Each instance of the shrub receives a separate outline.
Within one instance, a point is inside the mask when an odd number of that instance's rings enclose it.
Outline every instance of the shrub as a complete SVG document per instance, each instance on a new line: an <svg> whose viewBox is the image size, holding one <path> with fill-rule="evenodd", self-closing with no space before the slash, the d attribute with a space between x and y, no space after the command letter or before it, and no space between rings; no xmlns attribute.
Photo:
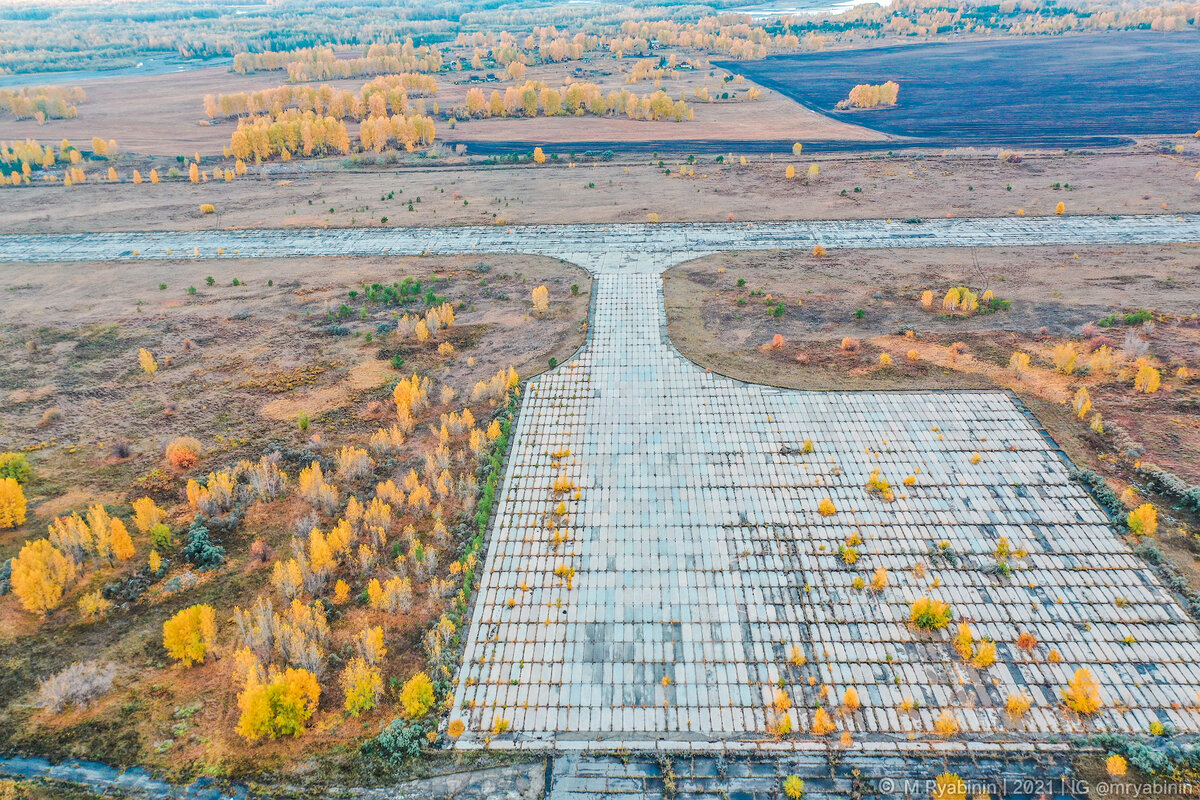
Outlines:
<svg viewBox="0 0 1200 800"><path fill-rule="evenodd" d="M215 643L216 630L215 621L215 611L212 606L200 604L181 610L163 624L163 644L169 655L181 663L185 667L197 662L203 662L207 653Z"/></svg>
<svg viewBox="0 0 1200 800"><path fill-rule="evenodd" d="M943 710L937 719L934 724L934 729L937 734L945 738L950 738L959 732L959 724L951 712L947 710Z"/></svg>
<svg viewBox="0 0 1200 800"><path fill-rule="evenodd" d="M1099 685L1091 671L1086 668L1080 668L1074 674L1063 694L1064 703L1071 709L1081 714L1091 714L1097 712L1103 705L1100 695Z"/></svg>
<svg viewBox="0 0 1200 800"><path fill-rule="evenodd" d="M452 738L458 739L465 731L466 726L464 721L460 718L456 718L449 723L447 734Z"/></svg>
<svg viewBox="0 0 1200 800"><path fill-rule="evenodd" d="M823 707L818 707L814 714L811 729L812 734L818 736L824 736L834 731L836 727L830 715Z"/></svg>
<svg viewBox="0 0 1200 800"><path fill-rule="evenodd" d="M1136 391L1148 394L1153 394L1159 390L1161 383L1161 375L1160 371L1146 364L1141 364L1135 377L1134 387Z"/></svg>
<svg viewBox="0 0 1200 800"><path fill-rule="evenodd" d="M94 620L102 618L112 608L112 603L103 596L101 590L97 590L84 594L79 600L77 606L82 616L89 620Z"/></svg>
<svg viewBox="0 0 1200 800"><path fill-rule="evenodd" d="M199 461L202 448L199 441L192 437L177 437L167 445L165 455L167 462L174 468L178 470L186 470L195 466Z"/></svg>
<svg viewBox="0 0 1200 800"><path fill-rule="evenodd" d="M162 523L165 513L150 497L142 497L134 500L131 504L134 512L133 522L138 530L143 534L148 533L155 527Z"/></svg>
<svg viewBox="0 0 1200 800"><path fill-rule="evenodd" d="M910 610L910 621L919 628L932 631L945 628L953 618L953 612L950 606L946 602L926 597L922 597L914 601Z"/></svg>
<svg viewBox="0 0 1200 800"><path fill-rule="evenodd" d="M32 477L32 469L24 453L6 452L0 454L0 479L10 478L21 484L27 484Z"/></svg>
<svg viewBox="0 0 1200 800"><path fill-rule="evenodd" d="M189 532L189 538L187 546L183 549L183 556L186 561L195 565L198 570L203 571L218 568L224 563L226 551L224 547L213 543L210 538L208 529L198 522L193 522Z"/></svg>
<svg viewBox="0 0 1200 800"><path fill-rule="evenodd" d="M936 776L935 783L931 793L933 800L959 800L968 796L967 786L964 780L957 774L946 772Z"/></svg>
<svg viewBox="0 0 1200 800"><path fill-rule="evenodd" d="M147 532L154 547L158 548L165 549L173 545L173 537L170 528L164 523L161 522L152 526Z"/></svg>
<svg viewBox="0 0 1200 800"><path fill-rule="evenodd" d="M1155 508L1152 504L1144 503L1128 513L1127 523L1131 531L1136 535L1151 536L1157 531L1157 513Z"/></svg>
<svg viewBox="0 0 1200 800"><path fill-rule="evenodd" d="M971 660L971 664L977 669L986 669L991 666L996 662L997 654L995 643L988 640L982 641L975 655Z"/></svg>
<svg viewBox="0 0 1200 800"><path fill-rule="evenodd" d="M828 497L821 500L818 505L818 511L823 516L831 516L836 514L837 509L830 497Z"/></svg>
<svg viewBox="0 0 1200 800"><path fill-rule="evenodd" d="M117 672L115 665L94 660L85 662L76 662L41 682L34 705L54 714L69 706L85 707L110 689Z"/></svg>
<svg viewBox="0 0 1200 800"><path fill-rule="evenodd" d="M397 761L418 756L427 740L427 730L423 723L417 722L407 722L403 720L394 720L375 738L364 745L364 752L376 755L392 761Z"/></svg>
<svg viewBox="0 0 1200 800"><path fill-rule="evenodd" d="M1089 393L1086 387L1081 387L1074 396L1072 405L1078 419L1082 419L1092 410L1092 401Z"/></svg>
<svg viewBox="0 0 1200 800"><path fill-rule="evenodd" d="M1124 776L1127 772L1127 762L1125 758L1118 754L1113 754L1107 758L1105 764L1108 775L1114 777Z"/></svg>
<svg viewBox="0 0 1200 800"><path fill-rule="evenodd" d="M782 787L785 795L792 800L798 800L803 797L805 790L805 783L796 775L789 775L783 782Z"/></svg>
<svg viewBox="0 0 1200 800"><path fill-rule="evenodd" d="M1078 357L1078 353L1074 343L1067 342L1058 345L1053 348L1051 355L1056 370L1063 374L1068 375L1072 374L1075 370Z"/></svg>
<svg viewBox="0 0 1200 800"><path fill-rule="evenodd" d="M1006 704L1006 710L1009 715L1018 719L1024 716L1029 710L1032 704L1032 698L1027 694L1023 692L1018 694L1010 694L1007 699Z"/></svg>

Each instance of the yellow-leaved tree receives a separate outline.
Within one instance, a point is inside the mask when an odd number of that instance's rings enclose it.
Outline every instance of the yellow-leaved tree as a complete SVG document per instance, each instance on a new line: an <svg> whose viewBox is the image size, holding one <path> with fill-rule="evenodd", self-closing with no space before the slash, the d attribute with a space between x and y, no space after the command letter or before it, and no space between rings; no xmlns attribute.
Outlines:
<svg viewBox="0 0 1200 800"><path fill-rule="evenodd" d="M212 606L200 604L182 610L163 624L163 644L169 655L177 660L185 666L204 661L207 654L216 642L215 610Z"/></svg>
<svg viewBox="0 0 1200 800"><path fill-rule="evenodd" d="M320 696L320 687L314 675L305 669L288 668L282 673L272 673L265 682L258 678L256 671L251 671L244 689L237 700L242 713L236 731L251 743L267 738L274 739L280 736L298 736L305 731L305 725L317 708Z"/></svg>
<svg viewBox="0 0 1200 800"><path fill-rule="evenodd" d="M435 701L432 681L425 672L417 672L403 685L400 700L404 716L411 719L422 717L429 711Z"/></svg>
<svg viewBox="0 0 1200 800"><path fill-rule="evenodd" d="M542 313L547 312L549 305L549 298L547 286L541 285L532 290L531 296L533 307L535 312Z"/></svg>
<svg viewBox="0 0 1200 800"><path fill-rule="evenodd" d="M14 478L10 477L0 478L0 530L15 527L24 523L26 519L27 503L21 484Z"/></svg>
<svg viewBox="0 0 1200 800"><path fill-rule="evenodd" d="M29 611L44 614L61 604L64 587L75 579L77 572L76 565L72 557L56 548L45 538L26 543L12 563L12 587L23 607Z"/></svg>
<svg viewBox="0 0 1200 800"><path fill-rule="evenodd" d="M357 716L362 712L374 708L383 689L382 677L378 668L369 664L362 656L356 656L350 660L340 677L340 682L345 695L344 707L352 716Z"/></svg>
<svg viewBox="0 0 1200 800"><path fill-rule="evenodd" d="M154 355L147 349L143 348L138 351L138 366L142 367L142 372L151 375L158 372L158 363L155 359Z"/></svg>

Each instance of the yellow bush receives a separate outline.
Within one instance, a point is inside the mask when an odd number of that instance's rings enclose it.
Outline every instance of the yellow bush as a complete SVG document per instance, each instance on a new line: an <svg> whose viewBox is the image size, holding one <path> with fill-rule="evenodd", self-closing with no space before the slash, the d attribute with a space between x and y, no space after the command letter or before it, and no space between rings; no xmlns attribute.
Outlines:
<svg viewBox="0 0 1200 800"><path fill-rule="evenodd" d="M811 729L812 734L818 736L824 736L834 731L836 726L829 714L823 707L819 707L814 714Z"/></svg>
<svg viewBox="0 0 1200 800"><path fill-rule="evenodd" d="M996 662L997 654L995 642L986 640L981 642L977 651L971 661L972 666L978 669L986 669L991 666Z"/></svg>
<svg viewBox="0 0 1200 800"><path fill-rule="evenodd" d="M1073 373L1076 367L1078 357L1078 353L1074 343L1067 342L1058 345L1054 347L1051 353L1051 357L1057 371L1063 374L1068 375Z"/></svg>
<svg viewBox="0 0 1200 800"><path fill-rule="evenodd" d="M1006 702L1006 710L1009 715L1015 718L1021 718L1028 712L1032 704L1032 698L1027 694L1023 692L1009 695Z"/></svg>
<svg viewBox="0 0 1200 800"><path fill-rule="evenodd" d="M533 308L535 312L542 313L546 312L549 307L549 298L547 286L541 285L532 290L531 296Z"/></svg>
<svg viewBox="0 0 1200 800"><path fill-rule="evenodd" d="M203 215L211 214L215 213L215 206L209 203L205 203L200 205L200 213Z"/></svg>
<svg viewBox="0 0 1200 800"><path fill-rule="evenodd" d="M1127 522L1130 529L1135 535L1151 536L1157 531L1157 513L1155 508L1152 504L1144 503L1128 513Z"/></svg>
<svg viewBox="0 0 1200 800"><path fill-rule="evenodd" d="M823 498L818 505L818 511L823 516L831 516L835 514L837 510L831 498Z"/></svg>
<svg viewBox="0 0 1200 800"><path fill-rule="evenodd" d="M798 800L803 797L805 790L805 783L796 775L790 775L784 779L782 786L784 794L791 800Z"/></svg>
<svg viewBox="0 0 1200 800"><path fill-rule="evenodd" d="M1116 777L1124 776L1127 772L1127 760L1119 754L1115 754L1108 757L1105 762L1106 770L1109 776Z"/></svg>
<svg viewBox="0 0 1200 800"><path fill-rule="evenodd" d="M931 792L932 800L964 800L967 796L967 785L959 775L949 772L936 775L935 784Z"/></svg>
<svg viewBox="0 0 1200 800"><path fill-rule="evenodd" d="M448 729L448 733L451 738L458 738L465 732L466 726L464 721L460 718L456 718L449 723Z"/></svg>
<svg viewBox="0 0 1200 800"><path fill-rule="evenodd" d="M1071 709L1081 714L1091 714L1099 711L1103 704L1101 699L1099 685L1091 671L1086 668L1080 668L1075 672L1063 694L1065 704Z"/></svg>
<svg viewBox="0 0 1200 800"><path fill-rule="evenodd" d="M142 497L134 500L131 504L134 512L133 523L140 533L145 534L156 525L163 521L166 513L149 497Z"/></svg>
<svg viewBox="0 0 1200 800"><path fill-rule="evenodd" d="M872 576L870 585L871 589L878 592L883 590L888 584L888 573L885 567L879 567L874 572Z"/></svg>
<svg viewBox="0 0 1200 800"><path fill-rule="evenodd" d="M910 610L910 621L918 627L927 630L937 630L945 628L953 617L953 612L950 606L945 602L927 597L922 597L914 601Z"/></svg>
<svg viewBox="0 0 1200 800"><path fill-rule="evenodd" d="M92 619L102 618L112 606L112 603L103 596L100 590L96 590L82 596L77 604L80 612L85 618Z"/></svg>
<svg viewBox="0 0 1200 800"><path fill-rule="evenodd" d="M1134 387L1136 391L1148 394L1157 392L1161 384L1161 376L1160 371L1146 364L1142 364L1139 368L1135 378L1135 382Z"/></svg>
<svg viewBox="0 0 1200 800"><path fill-rule="evenodd" d="M959 724L951 712L947 710L943 710L937 719L934 724L934 729L937 734L945 738L951 737L959 732Z"/></svg>
<svg viewBox="0 0 1200 800"><path fill-rule="evenodd" d="M861 704L859 696L855 688L851 687L846 689L843 696L843 706L847 712L852 713L858 709Z"/></svg>
<svg viewBox="0 0 1200 800"><path fill-rule="evenodd" d="M964 622L958 625L957 632L952 643L960 658L964 661L968 661L974 655L974 639L973 634L968 624Z"/></svg>
<svg viewBox="0 0 1200 800"><path fill-rule="evenodd" d="M1010 357L1009 364L1009 368L1019 377L1028 371L1030 367L1030 357L1027 353L1019 352L1014 352Z"/></svg>
<svg viewBox="0 0 1200 800"><path fill-rule="evenodd" d="M1082 387L1075 393L1072 404L1077 418L1082 419L1089 413L1092 408L1092 401L1089 393L1086 387Z"/></svg>

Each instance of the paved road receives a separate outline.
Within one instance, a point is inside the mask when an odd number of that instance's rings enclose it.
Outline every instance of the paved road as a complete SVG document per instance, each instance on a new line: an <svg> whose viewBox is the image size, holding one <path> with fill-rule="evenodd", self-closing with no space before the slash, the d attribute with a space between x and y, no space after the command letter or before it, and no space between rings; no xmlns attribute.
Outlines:
<svg viewBox="0 0 1200 800"><path fill-rule="evenodd" d="M916 222L893 220L804 221L753 223L710 223L398 228L274 229L59 234L0 234L0 261L80 261L93 260L318 256L441 253L538 253L569 258L571 254L671 252L700 254L736 250L791 249L808 250L818 243L829 249L858 248L1200 242L1200 214L1179 217L1166 215L1107 217L1087 216L939 219Z"/></svg>
<svg viewBox="0 0 1200 800"><path fill-rule="evenodd" d="M668 339L660 273L699 252L655 249L585 252L577 235L571 252L552 246L546 250L592 270L594 303L586 346L570 361L528 383L498 503L451 714L467 724L460 748L653 748L662 741L705 751L756 742L782 724L797 733L770 747L803 750L825 746L809 733L818 704L832 705L853 687L864 707L837 715L837 729L894 752L928 747L924 737L944 711L974 740L998 742L1025 735L1040 741L1082 729L1079 717L1064 712L1060 692L1077 668L1091 668L1107 705L1089 724L1100 730L1142 732L1156 719L1188 733L1200 730L1193 699L1200 690L1200 631L1142 560L1135 557L1026 411L1004 392L802 392L745 384L709 373L679 355ZM949 602L979 643L996 642L995 666L966 664L951 648L948 631L924 635L908 624L910 605L924 594ZM1027 694L1033 707L1019 720L1003 712L1009 695ZM944 228L934 242L977 236L978 222ZM875 469L896 488L890 501L865 488ZM1012 577L992 575L1002 542L1022 555L1008 560ZM874 241L893 228L878 225L842 242ZM870 582L878 569L887 570L887 586L871 591L854 581ZM1032 656L1014 645L1023 632L1040 642ZM1113 234L1118 228L1091 220L1096 235ZM791 708L775 705L778 688L786 690ZM493 737L497 719L509 720L508 733ZM819 509L825 497L838 509L830 516ZM759 248L779 239L744 239Z"/></svg>

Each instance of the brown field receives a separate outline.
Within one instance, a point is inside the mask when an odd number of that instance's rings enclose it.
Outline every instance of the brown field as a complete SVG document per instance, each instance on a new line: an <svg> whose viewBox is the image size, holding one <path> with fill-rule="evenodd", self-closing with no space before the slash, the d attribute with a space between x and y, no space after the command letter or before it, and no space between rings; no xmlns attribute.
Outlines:
<svg viewBox="0 0 1200 800"><path fill-rule="evenodd" d="M644 222L653 211L665 222L747 220L886 218L976 216L1048 215L1061 200L1068 214L1136 214L1193 212L1200 208L1200 185L1194 179L1200 156L1163 155L1145 146L1122 151L1087 154L1035 154L1018 164L999 163L993 153L970 151L901 155L891 158L862 155L802 157L751 157L749 165L713 163L711 156L698 159L695 176L680 177L682 159L667 160L662 168L641 158L567 166L565 153L545 165L483 166L453 158L433 161L413 156L402 166L343 168L340 160L272 166L277 175L193 184L185 178L155 185L110 184L97 169L86 184L69 187L41 184L0 188L9 205L0 222L0 232L65 232L263 227ZM820 175L813 184L783 178L786 165L795 162L801 175L811 161L820 165ZM199 204L214 203L219 214L202 217ZM126 180L132 168L118 160L117 169Z"/></svg>
<svg viewBox="0 0 1200 800"><path fill-rule="evenodd" d="M1200 277L1200 245L1164 247L1138 246L834 251L819 259L807 253L783 252L724 254L681 264L667 273L665 295L671 340L684 356L713 371L746 381L815 390L1004 389L1015 392L1078 465L1104 474L1118 491L1130 486L1142 493L1144 483L1131 460L1115 456L1114 430L1122 429L1145 450L1140 457L1193 483L1200 482L1200 330L1194 286ZM1173 501L1160 503L1160 541L1172 549L1195 588L1200 586L1194 519L1170 511ZM1011 302L1011 309L964 317L922 309L919 298L925 289L933 290L937 310L947 289L964 285ZM1127 332L1145 340L1151 362L1162 371L1162 388L1151 396L1133 391L1133 369L1121 354ZM1099 435L1075 415L1070 402L1079 387L1087 387L1109 433ZM1097 326L1098 320L1140 309L1152 310L1156 321L1151 327ZM1077 371L1068 376L1055 371L1051 350L1064 342L1074 342L1080 354ZM1116 351L1117 368L1111 372L1087 370L1087 353L1103 344ZM1014 350L1030 353L1033 369L1019 379L1007 366ZM768 304L783 302L783 316L772 316ZM847 336L860 342L850 353L842 345ZM780 348L766 347L777 333L784 338ZM889 367L879 363L884 352L894 359ZM1176 377L1178 367L1187 367L1188 378Z"/></svg>
<svg viewBox="0 0 1200 800"><path fill-rule="evenodd" d="M265 89L287 84L286 72L278 71L239 75L223 66L144 76L95 77L77 83L88 94L75 119L53 120L42 126L31 120L0 119L0 140L32 138L56 142L64 137L86 149L93 136L116 140L124 153L172 158L176 155L211 157L222 155L237 120L209 121L204 113L203 96ZM451 141L541 140L547 142L614 140L763 139L886 141L889 137L858 126L840 122L810 110L776 92L760 88L764 95L758 100L695 102L695 119L683 123L586 116L525 119L483 119L454 123L438 118L438 140ZM530 67L524 80L539 80L555 87L575 81L591 81L608 90L626 88L640 95L656 91L653 82L623 83L631 62L598 55L586 61ZM512 81L455 84L452 80L464 80L469 72L438 75L438 93L427 101L446 109L463 106L469 86L478 84L487 96L494 88L503 91ZM676 98L684 90L690 95L704 85L717 92L727 71L715 68L679 73L662 81L661 88ZM357 91L370 77L312 82ZM742 95L751 84L745 81L719 89ZM351 134L357 138L357 123L352 123Z"/></svg>
<svg viewBox="0 0 1200 800"><path fill-rule="evenodd" d="M145 565L150 543L131 526L137 553L129 562L89 569L45 619L22 609L13 593L0 598L0 749L95 759L121 766L139 763L177 777L211 774L261 775L278 769L299 779L312 769L308 755L355 751L358 742L395 717L399 685L424 664L421 637L449 604L419 583L413 609L393 617L357 601L363 578L352 578L352 600L330 612L332 634L320 708L303 737L249 746L233 732L239 713L231 655L238 645L230 620L234 605L248 607L260 593L271 596L271 561L288 557L297 520L309 513L309 505L294 493L250 504L240 525L216 537L227 548L227 559L217 572L195 572L196 586L172 593L168 582L190 571L180 552L193 511L182 497L186 481L278 449L291 480L310 458L332 459L344 444L365 447L367 436L396 417L389 386L412 372L433 379L429 402L400 453L380 457L365 485L343 483L344 493L368 498L375 481L401 478L437 444L438 416L469 406L485 428L495 407L471 398L471 386L513 363L523 378L546 369L549 357L567 358L582 344L590 282L584 271L547 258L489 257L465 258L241 260L208 265L180 263L11 266L0 316L0 342L8 355L0 368L5 397L0 412L0 450L25 450L36 474L26 488L30 511L24 525L0 533L0 561L16 554L24 541L45 535L52 518L100 502L127 519L131 499L148 494L167 510L177 545L163 553L167 571L155 577ZM408 275L457 308L455 323L423 343L377 332L400 312L425 309L425 299L399 309L348 297L371 281L388 284ZM354 634L370 623L386 627L385 695L378 709L353 718L342 711L337 675ZM120 664L114 689L89 708L51 715L30 705L39 680L85 657ZM198 602L218 608L218 658L187 669L171 662L162 647L162 622L178 609ZM96 622L86 622L74 607L81 594L105 587L128 587L146 575L148 584ZM447 499L444 520L453 533L439 562L441 578L460 549L473 507ZM198 437L204 449L199 465L176 471L163 460L163 443L180 434ZM474 475L475 459L458 435L449 442L454 468ZM551 293L548 313L531 317L530 291L543 283ZM138 368L140 347L152 350L161 368L151 377ZM433 523L416 512L397 509L397 527L412 521L424 532ZM353 312L332 319L351 332L330 336L328 314L345 303ZM276 555L259 564L249 552L256 539ZM296 426L301 411L312 418L307 432ZM388 363L393 354L406 359L399 371ZM437 350L447 341L455 348L449 356ZM337 515L319 517L324 529Z"/></svg>

